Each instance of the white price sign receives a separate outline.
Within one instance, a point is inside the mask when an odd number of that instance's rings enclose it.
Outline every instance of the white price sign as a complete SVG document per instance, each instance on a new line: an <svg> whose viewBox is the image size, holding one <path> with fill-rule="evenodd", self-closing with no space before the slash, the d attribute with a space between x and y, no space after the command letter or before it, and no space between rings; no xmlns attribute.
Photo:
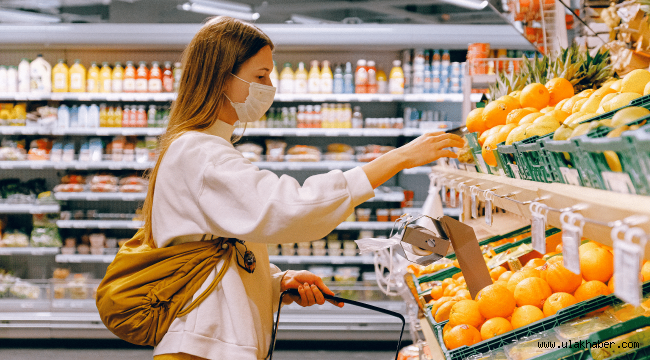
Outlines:
<svg viewBox="0 0 650 360"><path fill-rule="evenodd" d="M478 218L478 200L477 198L479 189L474 186L470 188L471 197L470 201L471 213L471 217L474 218Z"/></svg>
<svg viewBox="0 0 650 360"><path fill-rule="evenodd" d="M635 189L629 176L627 173L609 172L600 172L607 188L611 191L621 193L632 194L636 194Z"/></svg>
<svg viewBox="0 0 650 360"><path fill-rule="evenodd" d="M444 184L442 184L441 189L442 196L442 200L445 205L449 206L449 200L447 194L447 186Z"/></svg>
<svg viewBox="0 0 650 360"><path fill-rule="evenodd" d="M579 248L582 236L584 223L584 219L580 214L576 214L569 212L563 212L560 217L562 225L562 235L563 253L564 265L567 269L576 274L581 274L580 267L579 252Z"/></svg>
<svg viewBox="0 0 650 360"><path fill-rule="evenodd" d="M624 226L612 229L612 236L614 252L614 294L622 300L635 306L640 306L642 296L641 289L641 282L639 278L639 272L647 239L646 235L642 229L638 228L628 229ZM619 238L618 233L623 229L627 230L623 241ZM632 239L636 237L640 239L639 244L633 243Z"/></svg>
<svg viewBox="0 0 650 360"><path fill-rule="evenodd" d="M560 170L564 179L567 184L579 186L581 185L580 180L580 178L578 170L565 167L560 167Z"/></svg>
<svg viewBox="0 0 650 360"><path fill-rule="evenodd" d="M530 209L532 216L531 233L532 241L532 245L533 249L543 254L547 253L546 252L546 239L545 235L546 225L546 218L547 210L546 206L536 202L530 203Z"/></svg>
<svg viewBox="0 0 650 360"><path fill-rule="evenodd" d="M452 208L456 208L458 204L457 203L457 192L455 187L451 185L449 199L449 206Z"/></svg>

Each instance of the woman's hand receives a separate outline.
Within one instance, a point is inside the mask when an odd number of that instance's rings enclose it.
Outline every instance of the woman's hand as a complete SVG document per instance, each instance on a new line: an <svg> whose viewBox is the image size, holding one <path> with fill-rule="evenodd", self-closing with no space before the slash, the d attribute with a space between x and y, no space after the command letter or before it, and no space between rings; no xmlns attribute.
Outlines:
<svg viewBox="0 0 650 360"><path fill-rule="evenodd" d="M288 270L282 279L281 284L281 293L289 289L297 289L301 296L299 297L293 295L285 296L283 303L286 304L290 304L291 302L295 302L301 306L305 307L314 305L315 304L323 305L327 301L339 307L343 307L344 304L324 299L323 293L333 296L335 295L323 282L321 278L314 274L308 271L298 271Z"/></svg>

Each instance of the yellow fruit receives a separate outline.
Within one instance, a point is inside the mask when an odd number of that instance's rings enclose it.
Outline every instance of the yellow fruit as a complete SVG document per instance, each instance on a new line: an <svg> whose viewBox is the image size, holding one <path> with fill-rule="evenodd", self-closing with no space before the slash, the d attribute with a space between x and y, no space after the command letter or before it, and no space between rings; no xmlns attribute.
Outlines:
<svg viewBox="0 0 650 360"><path fill-rule="evenodd" d="M560 292L573 293L582 283L582 276L574 273L565 268L562 262L555 262L550 264L549 264L545 272L546 274L546 281L554 292Z"/></svg>
<svg viewBox="0 0 650 360"><path fill-rule="evenodd" d="M498 99L497 100L503 101L507 103L510 109L512 109L512 110L521 108L521 106L519 101L517 98L507 95L505 95Z"/></svg>
<svg viewBox="0 0 650 360"><path fill-rule="evenodd" d="M512 275L508 281L507 289L514 294L517 285L523 280L527 278L534 277L540 277L540 271L532 268L522 268L522 269L512 274Z"/></svg>
<svg viewBox="0 0 650 360"><path fill-rule="evenodd" d="M496 317L507 317L511 315L516 306L516 301L512 292L511 292L505 287L493 284L485 287L477 294L476 299L478 304L478 308L482 316L488 319Z"/></svg>
<svg viewBox="0 0 650 360"><path fill-rule="evenodd" d="M514 108L509 107L509 104L503 101L497 100L489 103L485 108L482 114L482 118L484 123L487 128L492 128L498 125L505 125L507 116Z"/></svg>
<svg viewBox="0 0 650 360"><path fill-rule="evenodd" d="M515 124L506 124L496 133L498 138L499 139L503 139L504 142L506 140L508 135L511 131L517 127L517 125Z"/></svg>
<svg viewBox="0 0 650 360"><path fill-rule="evenodd" d="M442 322L448 320L450 311L453 306L457 301L448 301L440 306L437 310L434 318L437 323Z"/></svg>
<svg viewBox="0 0 650 360"><path fill-rule="evenodd" d="M440 299L443 295L443 290L442 286L435 286L431 288L431 292L430 294L433 299L436 300Z"/></svg>
<svg viewBox="0 0 650 360"><path fill-rule="evenodd" d="M576 95L568 99L564 104L560 110L572 114L573 112L573 107L577 101L583 99L577 95Z"/></svg>
<svg viewBox="0 0 650 360"><path fill-rule="evenodd" d="M528 124L532 124L534 120L542 116L544 116L544 114L540 112L536 112L538 113L533 113L525 116L519 121L518 125Z"/></svg>
<svg viewBox="0 0 650 360"><path fill-rule="evenodd" d="M544 301L553 293L547 282L540 278L536 277L531 277L523 280L516 286L514 294L515 299L518 306L531 305L536 306L541 309L543 307Z"/></svg>
<svg viewBox="0 0 650 360"><path fill-rule="evenodd" d="M593 95L585 102L584 102L580 110L580 112L593 113L595 113L598 109L602 100L604 97L604 95L593 96Z"/></svg>
<svg viewBox="0 0 650 360"><path fill-rule="evenodd" d="M480 134L478 140L480 145L482 146L487 138L488 137L501 128L499 127L494 127L496 128L489 129L485 131Z"/></svg>
<svg viewBox="0 0 650 360"><path fill-rule="evenodd" d="M545 264L547 262L540 258L534 258L530 260L523 266L526 268L537 268Z"/></svg>
<svg viewBox="0 0 650 360"><path fill-rule="evenodd" d="M604 283L608 282L613 274L613 255L607 250L600 248L596 248L585 251L580 257L580 264L581 272L585 280L589 281L593 280L597 280Z"/></svg>
<svg viewBox="0 0 650 360"><path fill-rule="evenodd" d="M568 140L571 135L573 131L573 130L563 125L555 131L553 138L553 140Z"/></svg>
<svg viewBox="0 0 650 360"><path fill-rule="evenodd" d="M480 331L482 340L486 340L513 330L511 323L507 319L500 317L496 317L486 321L481 327Z"/></svg>
<svg viewBox="0 0 650 360"><path fill-rule="evenodd" d="M636 69L627 74L622 80L620 92L624 93L631 92L636 93L640 95L644 95L644 90L647 84L650 83L650 71L643 69Z"/></svg>
<svg viewBox="0 0 650 360"><path fill-rule="evenodd" d="M505 145L511 145L515 142L521 141L525 139L526 139L526 130L530 124L524 124L517 127L511 131L506 139Z"/></svg>
<svg viewBox="0 0 650 360"><path fill-rule="evenodd" d="M561 110L554 110L550 112L549 111L548 115L552 115L555 119L561 123L563 123L568 116L571 115Z"/></svg>
<svg viewBox="0 0 650 360"><path fill-rule="evenodd" d="M509 124L518 124L521 119L527 115L528 115L534 112L528 109L515 109L507 115L506 121L506 125Z"/></svg>
<svg viewBox="0 0 650 360"><path fill-rule="evenodd" d="M641 95L637 93L630 92L626 92L618 95L601 105L606 112L628 105L632 100L641 97Z"/></svg>
<svg viewBox="0 0 650 360"><path fill-rule="evenodd" d="M548 317L555 314L560 310L570 306L576 304L577 302L576 298L572 295L568 293L562 292L557 292L548 297L543 306L543 314Z"/></svg>
<svg viewBox="0 0 650 360"><path fill-rule="evenodd" d="M555 78L548 81L545 85L549 92L549 105L554 106L563 100L574 96L574 89L572 84L567 80L563 78Z"/></svg>
<svg viewBox="0 0 650 360"><path fill-rule="evenodd" d="M611 294L611 292L607 285L602 282L595 280L591 281L588 281L584 283L578 288L574 294L575 297L578 302L584 301L595 297L601 295L607 295Z"/></svg>
<svg viewBox="0 0 650 360"><path fill-rule="evenodd" d="M577 95L578 97L583 98L587 98L592 95L595 91L594 89L588 89L584 90L578 94Z"/></svg>
<svg viewBox="0 0 650 360"><path fill-rule="evenodd" d="M522 107L533 107L540 110L544 108L549 105L550 95L548 89L543 85L538 83L534 83L526 86L522 91L520 95L520 102Z"/></svg>
<svg viewBox="0 0 650 360"><path fill-rule="evenodd" d="M517 90L519 91L514 91L509 94L508 95L518 100L519 100L519 98L521 91Z"/></svg>
<svg viewBox="0 0 650 360"><path fill-rule="evenodd" d="M650 94L650 83L648 83L644 88L643 96L644 94L644 96Z"/></svg>
<svg viewBox="0 0 650 360"><path fill-rule="evenodd" d="M558 129L561 125L556 119L548 115L546 115L537 119L526 129L525 134L527 138L534 136L542 136L553 132Z"/></svg>
<svg viewBox="0 0 650 360"><path fill-rule="evenodd" d="M590 97L590 98L601 97L601 98L608 94L617 92L616 91L616 90L611 89L609 85L603 85L603 86L595 91Z"/></svg>
<svg viewBox="0 0 650 360"><path fill-rule="evenodd" d="M449 286L450 285L455 283L455 280L452 278L447 278L442 281L441 285L443 288L443 289Z"/></svg>
<svg viewBox="0 0 650 360"><path fill-rule="evenodd" d="M462 324L464 325L457 325L447 332L446 337L443 334L443 340L447 349L452 350L462 346L471 346L481 341L481 335L479 331L474 327L470 325Z"/></svg>
<svg viewBox="0 0 650 360"><path fill-rule="evenodd" d="M555 106L555 110L561 110L565 103L569 101L569 99L566 99L562 100Z"/></svg>
<svg viewBox="0 0 650 360"><path fill-rule="evenodd" d="M621 90L621 85L622 81L623 80L619 79L615 81L610 85L610 89L615 90L613 91L620 92Z"/></svg>
<svg viewBox="0 0 650 360"><path fill-rule="evenodd" d="M533 121L533 124L547 124L559 127L561 125L557 119L552 115L551 114L547 114L538 118Z"/></svg>
<svg viewBox="0 0 650 360"><path fill-rule="evenodd" d="M643 282L650 280L650 261L645 261L643 264L642 268L641 273L643 277Z"/></svg>
<svg viewBox="0 0 650 360"><path fill-rule="evenodd" d="M457 292L455 298L461 298L470 300L472 299L471 295L469 291L465 289L464 289Z"/></svg>
<svg viewBox="0 0 650 360"><path fill-rule="evenodd" d="M602 99L599 106L602 107L607 102L617 96L621 94L617 92L613 92L615 93L610 93L605 95Z"/></svg>
<svg viewBox="0 0 650 360"><path fill-rule="evenodd" d="M538 307L530 305L526 305L515 309L515 310L512 316L511 323L514 329L516 329L530 324L540 320L544 318L543 312Z"/></svg>
<svg viewBox="0 0 650 360"><path fill-rule="evenodd" d="M569 138L572 138L580 136L587 134L587 133L600 125L598 122L588 122L590 123L585 123L577 125Z"/></svg>
<svg viewBox="0 0 650 360"><path fill-rule="evenodd" d="M613 116L612 121L612 126L616 127L624 125L635 120L637 120L650 114L650 110L642 107L631 106L633 107L628 107L620 110Z"/></svg>
<svg viewBox="0 0 650 360"><path fill-rule="evenodd" d="M480 133L488 129L483 121L482 115L485 108L478 108L471 111L468 115L466 122L466 126L469 132L478 132Z"/></svg>
<svg viewBox="0 0 650 360"><path fill-rule="evenodd" d="M612 124L612 119L602 119L604 120L600 120L599 122L601 126L613 127Z"/></svg>
<svg viewBox="0 0 650 360"><path fill-rule="evenodd" d="M479 306L477 302L473 300L461 300L452 306L449 316L449 321L453 326L458 325L465 324L473 326L478 328L485 320L479 311Z"/></svg>
<svg viewBox="0 0 650 360"><path fill-rule="evenodd" d="M600 248L600 246L595 242L591 241L583 243L579 247L579 256L581 256L587 251L593 249Z"/></svg>
<svg viewBox="0 0 650 360"><path fill-rule="evenodd" d="M498 280L507 282L509 280L513 273L512 271L507 271L505 272L499 276Z"/></svg>
<svg viewBox="0 0 650 360"><path fill-rule="evenodd" d="M438 308L448 301L452 300L452 298L450 297L444 297L444 296L439 299L431 303L431 313L434 314L437 312Z"/></svg>
<svg viewBox="0 0 650 360"><path fill-rule="evenodd" d="M572 114L581 111L581 110L583 106L589 99L587 98L582 98L577 101L574 104L572 108Z"/></svg>

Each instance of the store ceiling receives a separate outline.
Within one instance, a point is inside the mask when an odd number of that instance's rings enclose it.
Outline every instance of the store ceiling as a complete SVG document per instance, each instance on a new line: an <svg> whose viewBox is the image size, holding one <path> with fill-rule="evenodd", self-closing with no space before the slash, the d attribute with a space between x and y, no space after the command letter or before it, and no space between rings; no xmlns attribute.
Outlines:
<svg viewBox="0 0 650 360"><path fill-rule="evenodd" d="M195 0L0 0L0 23L192 23L201 23L207 16L240 14L244 18L265 24L296 23L306 24L323 23L373 23L396 24L506 24L502 17L486 5L488 0L303 0L247 0L235 1ZM489 0L497 5L500 0Z"/></svg>

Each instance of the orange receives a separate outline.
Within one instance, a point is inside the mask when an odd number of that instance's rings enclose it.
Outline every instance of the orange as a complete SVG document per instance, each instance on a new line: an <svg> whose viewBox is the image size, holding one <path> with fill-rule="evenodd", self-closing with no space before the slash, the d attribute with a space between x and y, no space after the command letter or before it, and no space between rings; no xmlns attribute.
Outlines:
<svg viewBox="0 0 650 360"><path fill-rule="evenodd" d="M567 100L564 104L559 110L561 110L567 113L572 113L573 107L577 101L581 99L582 98L576 95Z"/></svg>
<svg viewBox="0 0 650 360"><path fill-rule="evenodd" d="M538 277L531 277L522 280L515 288L514 296L517 304L517 306L531 305L539 307L541 309L546 299L552 294L552 290L546 281Z"/></svg>
<svg viewBox="0 0 650 360"><path fill-rule="evenodd" d="M522 107L533 107L539 110L543 109L549 105L550 97L549 90L543 85L538 83L534 83L526 86L522 91L520 95L520 102Z"/></svg>
<svg viewBox="0 0 650 360"><path fill-rule="evenodd" d="M511 291L514 294L516 286L523 280L530 277L540 277L540 271L536 269L530 268L523 268L512 275L508 281L507 289Z"/></svg>
<svg viewBox="0 0 650 360"><path fill-rule="evenodd" d="M498 125L505 125L507 116L514 108L510 107L512 105L500 100L495 100L497 101L490 102L485 108L482 114L482 118L486 127L488 128L492 128Z"/></svg>
<svg viewBox="0 0 650 360"><path fill-rule="evenodd" d="M572 84L567 80L563 78L555 78L548 81L545 86L548 90L549 94L549 105L554 106L562 100L570 98L574 95L574 89Z"/></svg>
<svg viewBox="0 0 650 360"><path fill-rule="evenodd" d="M448 301L440 306L437 310L434 318L437 323L442 322L448 320L450 311L453 306L458 301Z"/></svg>
<svg viewBox="0 0 650 360"><path fill-rule="evenodd" d="M431 292L431 297L436 300L440 299L443 295L443 290L442 286L437 285L439 286L436 286L432 287Z"/></svg>
<svg viewBox="0 0 650 360"><path fill-rule="evenodd" d="M439 299L431 303L431 313L434 314L437 312L438 308L448 301L452 300L452 298L447 296L447 297L444 296Z"/></svg>
<svg viewBox="0 0 650 360"><path fill-rule="evenodd" d="M494 282L493 285L498 285L503 287L507 289L507 281L503 280L498 280Z"/></svg>
<svg viewBox="0 0 650 360"><path fill-rule="evenodd" d="M461 300L453 305L449 314L449 323L455 326L456 325L466 324L471 325L477 328L486 320L479 311L479 306L477 301L471 300Z"/></svg>
<svg viewBox="0 0 650 360"><path fill-rule="evenodd" d="M460 284L465 284L465 280L464 276L460 275L462 276L460 276L455 280ZM461 274L463 273L458 273Z"/></svg>
<svg viewBox="0 0 650 360"><path fill-rule="evenodd" d="M548 259L547 261L549 264L556 263L556 262L563 263L563 256L559 255L560 256L555 256Z"/></svg>
<svg viewBox="0 0 650 360"><path fill-rule="evenodd" d="M450 350L455 349L462 346L471 346L481 341L481 335L479 331L474 327L470 325L462 324L464 325L458 325L449 330L446 337L443 334L443 339L446 347Z"/></svg>
<svg viewBox="0 0 650 360"><path fill-rule="evenodd" d="M600 247L597 243L593 242L589 241L591 242L587 242L579 246L579 255L582 256L586 251L597 248L601 248Z"/></svg>
<svg viewBox="0 0 650 360"><path fill-rule="evenodd" d="M500 317L496 317L488 320L481 326L480 331L482 340L486 340L493 337L503 334L509 331L514 330L510 322L504 318Z"/></svg>
<svg viewBox="0 0 650 360"><path fill-rule="evenodd" d="M546 281L547 281L547 270L549 266L549 264L548 263L544 263L544 264L540 266L535 268L536 270L540 271L540 278Z"/></svg>
<svg viewBox="0 0 650 360"><path fill-rule="evenodd" d="M487 319L490 319L496 317L507 317L511 315L515 308L516 302L512 292L508 291L508 289L502 286L493 284L494 285L489 285L482 289L477 295L476 299L480 313Z"/></svg>
<svg viewBox="0 0 650 360"><path fill-rule="evenodd" d="M650 280L650 261L645 261L643 264L642 268L641 273L643 277L643 282Z"/></svg>
<svg viewBox="0 0 650 360"><path fill-rule="evenodd" d="M508 135L513 129L517 127L517 125L515 124L507 124L500 128L500 129L497 133L499 139L503 139L504 142L506 140Z"/></svg>
<svg viewBox="0 0 650 360"><path fill-rule="evenodd" d="M546 280L553 291L554 292L559 292L574 293L577 288L582 284L582 276L578 274L575 274L564 267L562 262L555 262L550 264L546 270Z"/></svg>
<svg viewBox="0 0 650 360"><path fill-rule="evenodd" d="M545 316L550 316L556 314L560 310L570 306L576 304L577 302L576 298L572 295L568 293L562 292L557 292L548 297L543 306L543 312Z"/></svg>
<svg viewBox="0 0 650 360"><path fill-rule="evenodd" d="M483 121L482 115L484 108L478 108L471 111L468 115L466 121L466 126L469 132L478 132L480 133L488 129Z"/></svg>
<svg viewBox="0 0 650 360"><path fill-rule="evenodd" d="M441 285L443 288L443 289L455 282L455 280L451 278L447 278L442 281Z"/></svg>
<svg viewBox="0 0 650 360"><path fill-rule="evenodd" d="M454 296L456 293L457 292L462 289L461 285L457 285L453 286L450 286L445 289L443 293L443 296Z"/></svg>
<svg viewBox="0 0 650 360"><path fill-rule="evenodd" d="M512 271L507 271L505 272L499 276L498 280L506 281L507 282L509 280L513 273Z"/></svg>
<svg viewBox="0 0 650 360"><path fill-rule="evenodd" d="M537 258L533 258L526 263L524 267L529 268L536 268L541 266L545 264L546 263L543 259Z"/></svg>
<svg viewBox="0 0 650 360"><path fill-rule="evenodd" d="M544 318L544 314L538 307L530 305L524 305L524 306L517 308L514 312L512 316L511 323L514 329L522 327L528 325Z"/></svg>
<svg viewBox="0 0 650 360"><path fill-rule="evenodd" d="M580 257L580 266L583 278L588 281L597 280L606 283L610 279L613 274L613 255L607 250L600 248L594 248L583 253Z"/></svg>
<svg viewBox="0 0 650 360"><path fill-rule="evenodd" d="M509 108L513 110L521 108L521 107L520 103L518 99L512 96L508 95L505 95L498 99L497 100L503 101L508 104Z"/></svg>
<svg viewBox="0 0 650 360"><path fill-rule="evenodd" d="M481 154L486 164L495 167L497 166L497 161L495 156L493 150L497 148L497 146L500 142L500 137L498 133L491 135L485 140L483 145Z"/></svg>
<svg viewBox="0 0 650 360"><path fill-rule="evenodd" d="M575 291L574 295L578 302L579 302L593 298L599 295L607 295L611 294L611 292L607 285L602 282L594 280L595 281L589 281L583 284Z"/></svg>
<svg viewBox="0 0 650 360"><path fill-rule="evenodd" d="M537 112L537 110L531 111L531 110L527 108L525 109L516 109L510 112L507 116L506 120L506 124L518 124L521 119L527 115Z"/></svg>
<svg viewBox="0 0 650 360"><path fill-rule="evenodd" d="M468 290L464 289L457 292L455 298L461 298L461 297L465 299L470 299L471 301L471 294Z"/></svg>
<svg viewBox="0 0 650 360"><path fill-rule="evenodd" d="M498 266L490 270L490 274L491 278L495 281L499 279L500 276L506 272L507 272L507 269L505 267L501 266Z"/></svg>
<svg viewBox="0 0 650 360"><path fill-rule="evenodd" d="M448 333L453 327L448 321L443 327L442 331L443 335L443 340L447 335Z"/></svg>
<svg viewBox="0 0 650 360"><path fill-rule="evenodd" d="M614 280L615 276L614 274L610 280L607 285L608 285L608 289L609 289L611 293L614 293L614 288L615 290L614 284Z"/></svg>
<svg viewBox="0 0 650 360"><path fill-rule="evenodd" d="M492 135L493 133L498 132L498 130L502 127L498 126L497 127L490 129L487 130L482 133L481 134L478 139L479 140L479 144L482 146L487 138L488 137Z"/></svg>

